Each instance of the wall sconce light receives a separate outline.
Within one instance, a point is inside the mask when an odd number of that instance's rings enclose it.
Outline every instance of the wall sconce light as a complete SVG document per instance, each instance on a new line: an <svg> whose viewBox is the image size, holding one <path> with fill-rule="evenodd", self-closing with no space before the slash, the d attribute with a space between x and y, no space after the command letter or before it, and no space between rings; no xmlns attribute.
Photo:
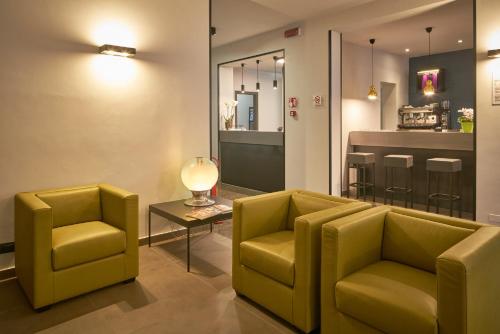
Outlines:
<svg viewBox="0 0 500 334"><path fill-rule="evenodd" d="M119 46L107 44L105 44L99 47L99 53L107 55L118 56L127 57L131 57L135 55L136 53L136 49L134 48Z"/></svg>
<svg viewBox="0 0 500 334"><path fill-rule="evenodd" d="M500 58L500 49L497 49L493 50L489 50L488 53L488 58L494 59L495 58Z"/></svg>
<svg viewBox="0 0 500 334"><path fill-rule="evenodd" d="M214 26L210 27L210 34L211 36L215 36L217 35L217 31L216 27L212 27Z"/></svg>

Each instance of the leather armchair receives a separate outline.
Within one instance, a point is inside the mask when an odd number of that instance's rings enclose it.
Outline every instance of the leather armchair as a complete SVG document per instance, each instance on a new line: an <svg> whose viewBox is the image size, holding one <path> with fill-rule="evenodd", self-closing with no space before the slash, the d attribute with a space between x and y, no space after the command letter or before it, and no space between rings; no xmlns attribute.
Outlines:
<svg viewBox="0 0 500 334"><path fill-rule="evenodd" d="M238 294L246 296L294 325L305 332L309 332L319 326L320 304L319 290L321 245L321 225L334 219L363 210L368 209L371 205L351 200L304 191L291 190L234 200L233 207L233 269L232 273L233 287Z"/></svg>
<svg viewBox="0 0 500 334"><path fill-rule="evenodd" d="M351 215L323 225L322 240L321 297L321 333L390 333L421 334L430 333L451 334L500 333L500 320L497 309L500 299L500 264L497 257L500 252L500 228L449 217L406 209L384 206Z"/></svg>
<svg viewBox="0 0 500 334"><path fill-rule="evenodd" d="M138 274L138 196L131 193L106 184L79 187L20 193L15 196L15 247L16 273L20 284L32 305L36 309L40 309L62 300L119 282L135 278Z"/></svg>

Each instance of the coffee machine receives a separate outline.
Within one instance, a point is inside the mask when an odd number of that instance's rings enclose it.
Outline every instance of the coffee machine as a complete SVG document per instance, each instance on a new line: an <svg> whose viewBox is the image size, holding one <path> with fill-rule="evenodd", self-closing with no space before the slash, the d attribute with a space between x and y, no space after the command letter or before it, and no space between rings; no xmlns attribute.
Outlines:
<svg viewBox="0 0 500 334"><path fill-rule="evenodd" d="M435 103L422 107L404 106L398 110L399 120L398 129L418 129L422 130L427 129L441 130L443 126L448 127L448 115L449 113L445 106L441 107L439 103ZM449 109L449 102L448 107Z"/></svg>

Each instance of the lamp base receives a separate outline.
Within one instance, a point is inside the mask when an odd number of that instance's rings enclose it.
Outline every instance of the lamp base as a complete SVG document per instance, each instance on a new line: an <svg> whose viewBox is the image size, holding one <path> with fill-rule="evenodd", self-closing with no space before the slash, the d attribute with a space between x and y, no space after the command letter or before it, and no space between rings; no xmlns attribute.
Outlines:
<svg viewBox="0 0 500 334"><path fill-rule="evenodd" d="M208 195L208 191L192 191L193 198L187 199L184 203L185 205L197 207L209 206L215 204L215 201L211 199L206 195Z"/></svg>

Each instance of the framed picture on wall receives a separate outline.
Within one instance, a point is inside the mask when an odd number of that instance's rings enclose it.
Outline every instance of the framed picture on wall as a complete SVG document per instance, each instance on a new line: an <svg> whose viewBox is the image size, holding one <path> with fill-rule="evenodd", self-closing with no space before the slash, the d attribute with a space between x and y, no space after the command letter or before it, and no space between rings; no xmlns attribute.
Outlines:
<svg viewBox="0 0 500 334"><path fill-rule="evenodd" d="M417 92L422 92L426 85L432 84L434 88L435 92L443 92L445 89L445 84L444 69L438 69L424 69L417 72L417 78L416 76L417 83L416 88L417 86Z"/></svg>

